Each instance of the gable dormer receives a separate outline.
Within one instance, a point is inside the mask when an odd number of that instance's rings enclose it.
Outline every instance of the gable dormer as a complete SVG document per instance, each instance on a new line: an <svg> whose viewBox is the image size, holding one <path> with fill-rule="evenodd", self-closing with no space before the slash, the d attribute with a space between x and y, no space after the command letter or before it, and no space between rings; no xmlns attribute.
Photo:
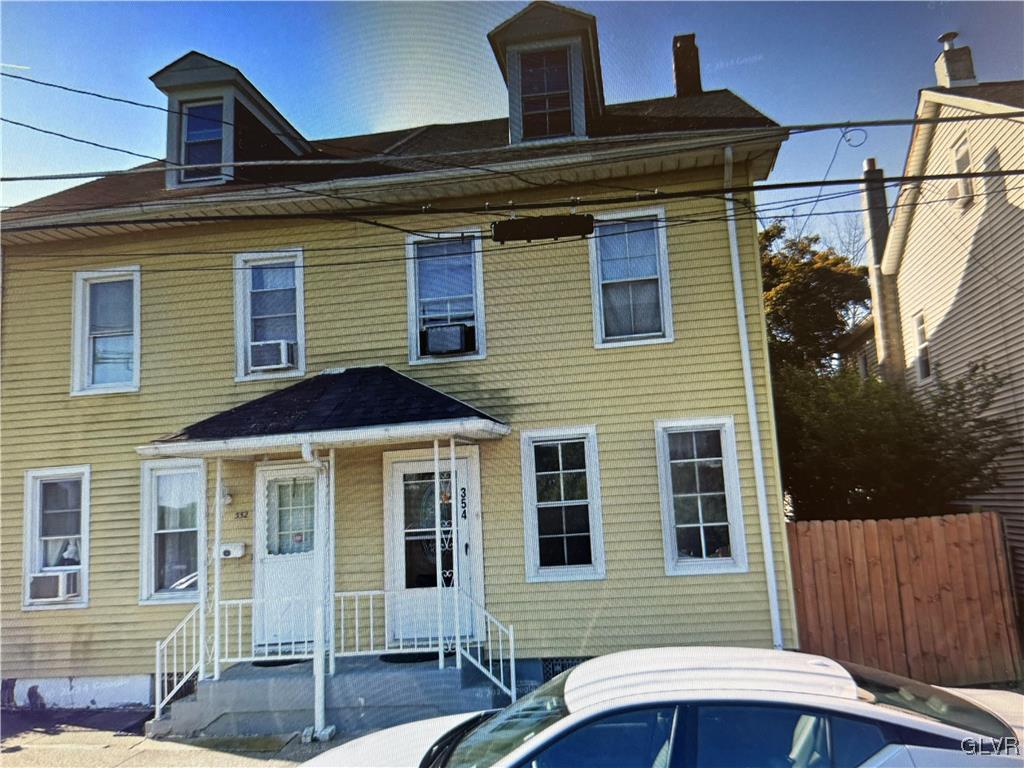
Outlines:
<svg viewBox="0 0 1024 768"><path fill-rule="evenodd" d="M150 79L168 98L167 157L170 164L166 174L167 189L222 184L230 180L262 181L269 172L266 168L236 168L231 164L248 161L295 159L311 151L310 145L302 136L253 85L237 68L193 50L152 75ZM205 165L199 168L179 167Z"/></svg>
<svg viewBox="0 0 1024 768"><path fill-rule="evenodd" d="M588 136L588 128L604 110L604 101L596 23L592 15L552 3L540 1L534 2L490 32L488 38L508 88L509 100L509 134L511 143Z"/></svg>

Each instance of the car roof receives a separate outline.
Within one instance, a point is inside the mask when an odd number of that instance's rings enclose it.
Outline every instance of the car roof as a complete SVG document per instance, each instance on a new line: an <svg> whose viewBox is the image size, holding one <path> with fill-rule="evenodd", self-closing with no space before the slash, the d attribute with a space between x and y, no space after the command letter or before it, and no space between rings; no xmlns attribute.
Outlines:
<svg viewBox="0 0 1024 768"><path fill-rule="evenodd" d="M838 663L825 657L789 651L749 648L694 646L688 647L641 649L610 654L584 662L570 672L565 683L564 698L570 713L615 701L620 704L631 698L644 699L659 695L688 697L701 693L720 695L730 691L821 696L849 701L857 699L857 686L849 673Z"/></svg>

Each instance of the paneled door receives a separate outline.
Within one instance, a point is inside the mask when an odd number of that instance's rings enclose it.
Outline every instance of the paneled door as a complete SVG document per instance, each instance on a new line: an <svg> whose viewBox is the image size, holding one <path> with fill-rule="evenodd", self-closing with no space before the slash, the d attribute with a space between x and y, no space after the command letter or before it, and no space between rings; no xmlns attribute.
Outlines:
<svg viewBox="0 0 1024 768"><path fill-rule="evenodd" d="M437 636L437 553L434 468L433 460L386 460L389 467L385 497L387 533L386 583L392 596L387 616L389 637L404 644L425 644ZM479 472L475 454L456 459L456 477L453 491L447 458L441 462L441 577L443 588L455 585L455 560L457 556L461 590L483 604L483 567L479 497ZM456 597L453 589L445 589L442 595L444 636L453 637L456 629L455 615ZM460 630L463 636L475 637L476 612L463 601ZM458 551L453 526L453 515L458 528Z"/></svg>
<svg viewBox="0 0 1024 768"><path fill-rule="evenodd" d="M317 517L323 511L317 510L316 471L309 466L291 465L286 467L258 468L256 473L254 574L253 639L258 654L274 655L306 651L313 638L315 607L312 603L315 580L315 556Z"/></svg>

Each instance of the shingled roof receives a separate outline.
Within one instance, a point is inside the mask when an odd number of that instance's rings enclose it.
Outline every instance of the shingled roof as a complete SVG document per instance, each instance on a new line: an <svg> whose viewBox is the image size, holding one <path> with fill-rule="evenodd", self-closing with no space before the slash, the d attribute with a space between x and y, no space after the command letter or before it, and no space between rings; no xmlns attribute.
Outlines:
<svg viewBox="0 0 1024 768"><path fill-rule="evenodd" d="M251 438L360 429L364 428L477 419L501 425L499 420L453 397L384 366L372 366L321 373L188 426L176 433L156 440L156 444Z"/></svg>
<svg viewBox="0 0 1024 768"><path fill-rule="evenodd" d="M676 96L607 105L603 114L588 125L588 136L578 140L553 143L526 142L509 146L508 118L445 124L433 124L386 132L311 141L313 152L300 159L345 159L346 164L295 166L264 170L259 181L244 181L246 169L236 171L238 179L213 189L206 187L166 189L164 175L156 172L107 176L6 210L3 215L10 222L52 212L111 208L132 203L170 202L213 193L222 195L281 184L295 184L336 179L366 179L518 161L588 154L603 147L643 147L655 134L692 132L695 137L726 130L777 128L777 124L726 88L683 97ZM161 163L145 163L137 168L158 168Z"/></svg>

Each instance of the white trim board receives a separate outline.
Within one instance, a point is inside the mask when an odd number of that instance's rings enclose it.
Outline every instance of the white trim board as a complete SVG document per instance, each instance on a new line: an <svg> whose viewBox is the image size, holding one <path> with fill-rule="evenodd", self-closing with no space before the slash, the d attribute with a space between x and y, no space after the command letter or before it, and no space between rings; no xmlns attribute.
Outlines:
<svg viewBox="0 0 1024 768"><path fill-rule="evenodd" d="M558 581L603 580L606 575L603 535L603 521L597 431L595 424L574 426L521 430L520 437L523 514L526 579L528 583ZM575 440L583 440L585 444L591 551L591 565L572 565L549 567L541 567L539 563L539 546L538 517L536 513L536 481L533 445L538 442Z"/></svg>
<svg viewBox="0 0 1024 768"><path fill-rule="evenodd" d="M24 476L23 517L22 610L58 610L88 608L91 465L76 465L26 470ZM80 598L64 602L30 601L30 576L36 572L36 549L38 534L38 488L42 481L60 479L81 479L81 493L79 567L68 567L62 570L78 570ZM52 570L59 573L61 568Z"/></svg>
<svg viewBox="0 0 1024 768"><path fill-rule="evenodd" d="M657 221L656 238L658 245L658 275L662 333L658 335L646 335L605 339L603 309L603 297L599 255L600 239L594 236L587 237L590 268L594 348L598 349L670 343L674 341L674 317L672 305L672 294L664 207L647 207L595 214L595 235L600 224L607 221L655 217Z"/></svg>
<svg viewBox="0 0 1024 768"><path fill-rule="evenodd" d="M208 487L206 464L203 459L171 459L152 459L143 461L140 474L140 518L139 601L140 605L199 602L199 579L196 589L178 593L158 592L154 591L154 564L155 550L154 546L156 506L156 498L154 492L154 482L160 474L195 472L198 476L197 520L197 568L201 574L205 568L206 538L206 498Z"/></svg>
<svg viewBox="0 0 1024 768"><path fill-rule="evenodd" d="M746 573L748 569L742 499L735 439L735 425L733 417L729 415L655 421L655 431L665 566L667 576L736 573ZM703 430L715 430L720 431L731 557L681 560L677 557L675 535L675 517L668 437L671 432L685 432Z"/></svg>
<svg viewBox="0 0 1024 768"><path fill-rule="evenodd" d="M258 252L245 252L236 254L234 258L234 307L235 329L235 382L302 377L306 372L303 249L295 247ZM296 330L296 364L294 368L277 371L249 371L249 350L251 327L250 317L251 309L250 295L251 279L251 267L258 264L292 261L294 267Z"/></svg>
<svg viewBox="0 0 1024 768"><path fill-rule="evenodd" d="M74 272L72 311L72 372L70 396L79 396L138 392L140 388L141 358L141 273L139 264L91 271ZM102 385L90 385L89 350L89 295L88 286L94 282L112 282L132 279L133 366L131 382Z"/></svg>

